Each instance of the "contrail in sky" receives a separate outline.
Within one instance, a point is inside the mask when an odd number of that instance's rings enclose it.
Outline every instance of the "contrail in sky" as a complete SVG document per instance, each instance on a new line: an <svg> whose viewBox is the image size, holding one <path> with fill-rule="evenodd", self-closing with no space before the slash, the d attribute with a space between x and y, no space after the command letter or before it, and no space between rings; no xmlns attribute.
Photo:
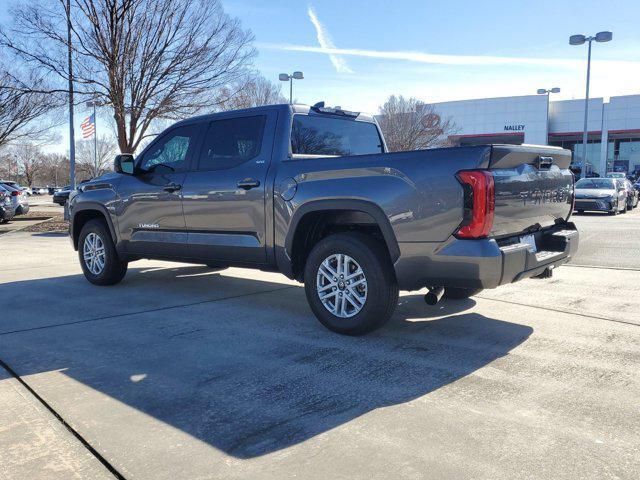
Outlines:
<svg viewBox="0 0 640 480"><path fill-rule="evenodd" d="M336 48L327 29L319 20L313 6L309 4L308 9L308 15L316 30L317 39L322 49L334 49ZM345 60L336 54L329 53L329 57L337 72L342 73L355 73L348 66Z"/></svg>

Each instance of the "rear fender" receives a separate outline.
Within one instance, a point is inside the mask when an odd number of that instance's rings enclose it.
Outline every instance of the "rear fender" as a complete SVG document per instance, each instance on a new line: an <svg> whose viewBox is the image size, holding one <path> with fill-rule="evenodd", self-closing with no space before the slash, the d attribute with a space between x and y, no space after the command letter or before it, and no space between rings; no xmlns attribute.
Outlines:
<svg viewBox="0 0 640 480"><path fill-rule="evenodd" d="M292 258L293 244L296 232L302 219L308 214L317 212L330 211L358 211L366 213L374 219L381 231L388 249L391 260L393 263L400 257L400 249L394 232L388 219L380 207L373 203L365 200L349 199L327 199L308 202L298 208L292 218L285 239L284 248L276 248L276 260L280 271L289 277L293 278Z"/></svg>

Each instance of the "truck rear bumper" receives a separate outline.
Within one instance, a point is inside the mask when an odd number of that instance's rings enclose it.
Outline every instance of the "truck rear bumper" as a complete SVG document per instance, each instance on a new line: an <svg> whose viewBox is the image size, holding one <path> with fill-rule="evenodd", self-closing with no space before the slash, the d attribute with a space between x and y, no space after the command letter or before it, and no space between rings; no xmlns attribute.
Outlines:
<svg viewBox="0 0 640 480"><path fill-rule="evenodd" d="M578 247L579 234L573 223L568 223L534 233L537 251L519 237L512 237L505 239L460 240L453 237L445 243L399 243L401 254L394 266L400 288L404 290L414 290L429 286L445 286L467 288L492 288L541 274L546 268L555 267L567 262L575 253Z"/></svg>

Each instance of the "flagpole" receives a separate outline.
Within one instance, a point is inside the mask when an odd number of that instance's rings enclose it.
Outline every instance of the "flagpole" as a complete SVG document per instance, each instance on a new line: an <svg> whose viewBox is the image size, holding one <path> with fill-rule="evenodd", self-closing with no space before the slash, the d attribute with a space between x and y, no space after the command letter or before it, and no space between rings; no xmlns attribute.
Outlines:
<svg viewBox="0 0 640 480"><path fill-rule="evenodd" d="M66 5L68 54L68 82L69 104L69 125L70 147L69 155L70 159L70 184L72 189L75 189L76 184L75 171L75 151L74 118L74 100L73 77L72 54L72 41L71 18L71 5L70 0L67 0Z"/></svg>
<svg viewBox="0 0 640 480"><path fill-rule="evenodd" d="M94 151L94 176L99 176L99 168L97 152L97 112L96 107L103 105L97 100L93 100L86 103L86 107L93 107L93 119Z"/></svg>
<svg viewBox="0 0 640 480"><path fill-rule="evenodd" d="M94 174L96 177L99 176L98 166L97 149L97 126L96 105L97 101L94 101L93 104L94 127Z"/></svg>

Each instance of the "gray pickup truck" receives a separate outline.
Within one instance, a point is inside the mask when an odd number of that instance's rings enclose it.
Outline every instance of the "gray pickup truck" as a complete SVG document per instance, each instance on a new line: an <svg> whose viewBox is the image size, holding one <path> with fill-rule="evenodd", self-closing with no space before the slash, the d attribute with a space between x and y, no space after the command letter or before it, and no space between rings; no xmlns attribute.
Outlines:
<svg viewBox="0 0 640 480"><path fill-rule="evenodd" d="M276 105L202 116L179 122L162 133L135 158L126 153L115 157L114 172L87 182L71 194L69 203L70 236L87 280L97 285L110 285L122 281L130 261L148 258L203 264L216 268L239 266L279 272L304 283L309 305L320 322L333 331L353 335L366 333L386 323L396 307L399 290L430 289L425 299L432 304L443 298L462 298L528 277L550 277L553 268L567 261L578 248L578 231L569 220L574 199L574 179L568 168L572 157L568 150L544 146L485 145L389 153L374 117L318 104L314 106Z"/></svg>

